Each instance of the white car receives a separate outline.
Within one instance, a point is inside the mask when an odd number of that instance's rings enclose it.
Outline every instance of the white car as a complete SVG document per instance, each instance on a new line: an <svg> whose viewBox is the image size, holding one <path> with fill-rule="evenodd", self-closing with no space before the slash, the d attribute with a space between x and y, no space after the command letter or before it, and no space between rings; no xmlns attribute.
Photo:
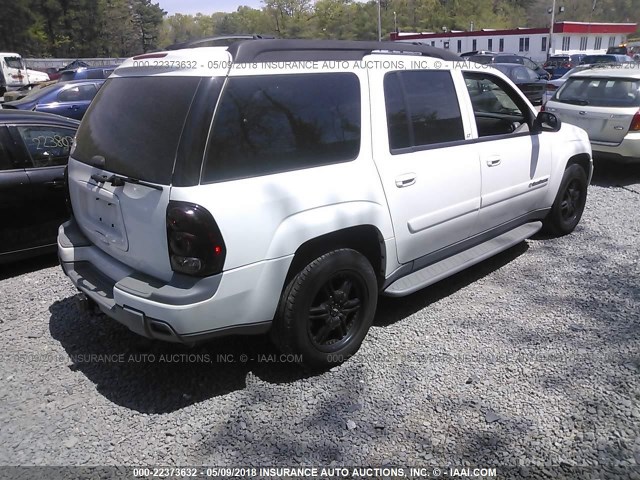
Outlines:
<svg viewBox="0 0 640 480"><path fill-rule="evenodd" d="M497 70L466 64L461 68L458 56L432 47L396 43L284 40L249 40L222 47L191 48L147 54L127 60L106 82L82 121L67 172L74 218L60 227L58 241L61 266L89 303L142 336L169 341L189 343L220 335L269 332L282 352L299 354L307 365L324 367L342 362L357 351L374 319L378 294L403 297L523 241L543 228L555 235L569 234L577 226L583 211L592 170L591 150L586 133L545 113L538 113L514 85Z"/></svg>
<svg viewBox="0 0 640 480"><path fill-rule="evenodd" d="M610 159L625 162L640 162L640 68L637 64L625 64L583 71L572 75L545 106L545 110L554 114L564 122L574 124L588 132L595 158Z"/></svg>

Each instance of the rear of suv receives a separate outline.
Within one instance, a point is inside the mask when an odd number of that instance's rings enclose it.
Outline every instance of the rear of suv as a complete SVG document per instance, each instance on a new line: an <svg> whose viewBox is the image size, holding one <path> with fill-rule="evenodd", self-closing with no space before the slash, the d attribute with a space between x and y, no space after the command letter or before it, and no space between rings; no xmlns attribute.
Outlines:
<svg viewBox="0 0 640 480"><path fill-rule="evenodd" d="M631 64L580 71L571 76L545 106L546 111L553 113L564 122L573 124L587 131L595 157L627 163L632 162L640 162L640 66Z"/></svg>
<svg viewBox="0 0 640 480"><path fill-rule="evenodd" d="M502 73L472 65L460 68L459 56L431 47L394 43L282 40L250 40L223 47L188 48L133 57L116 70L97 95L79 129L68 172L73 219L60 227L58 242L62 268L87 299L101 311L142 336L187 344L220 335L267 332L283 352L300 354L307 365L322 367L342 362L357 351L374 319L378 293L404 297L524 240L543 228L556 235L571 233L581 219L592 169L590 148L584 131L558 122L552 114L539 113Z"/></svg>

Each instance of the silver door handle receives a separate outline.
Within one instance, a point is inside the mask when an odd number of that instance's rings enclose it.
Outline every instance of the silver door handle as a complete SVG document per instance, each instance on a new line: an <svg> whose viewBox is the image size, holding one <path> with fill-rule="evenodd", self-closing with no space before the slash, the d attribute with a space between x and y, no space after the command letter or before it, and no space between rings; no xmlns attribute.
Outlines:
<svg viewBox="0 0 640 480"><path fill-rule="evenodd" d="M490 167L492 167L500 165L501 161L502 160L498 157L499 158L491 158L487 160L487 165Z"/></svg>
<svg viewBox="0 0 640 480"><path fill-rule="evenodd" d="M395 179L395 183L398 188L403 188L415 184L416 180L416 174L414 173L408 173L410 174L405 174L400 176Z"/></svg>

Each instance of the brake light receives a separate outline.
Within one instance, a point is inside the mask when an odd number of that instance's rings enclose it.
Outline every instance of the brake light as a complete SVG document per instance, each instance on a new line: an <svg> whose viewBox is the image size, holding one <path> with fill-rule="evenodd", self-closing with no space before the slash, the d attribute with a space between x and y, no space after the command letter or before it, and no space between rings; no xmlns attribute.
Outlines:
<svg viewBox="0 0 640 480"><path fill-rule="evenodd" d="M571 68L571 64L569 63L564 63L563 66L565 68Z"/></svg>
<svg viewBox="0 0 640 480"><path fill-rule="evenodd" d="M631 124L629 130L632 131L640 131L640 109L639 109L634 116L631 122Z"/></svg>
<svg viewBox="0 0 640 480"><path fill-rule="evenodd" d="M557 86L550 83L547 83L546 88L547 91L554 91L558 89L558 87Z"/></svg>
<svg viewBox="0 0 640 480"><path fill-rule="evenodd" d="M201 206L186 202L170 201L167 210L166 218L168 246L171 266L173 271L189 275L202 277L212 275L222 271L226 255L226 248L220 231L210 212Z"/></svg>
<svg viewBox="0 0 640 480"><path fill-rule="evenodd" d="M540 106L540 110L538 111L543 112L545 111L545 107L544 104Z"/></svg>
<svg viewBox="0 0 640 480"><path fill-rule="evenodd" d="M161 53L153 53L145 54L133 57L133 60L149 59L158 58L163 58L167 56L168 54L167 52L163 52Z"/></svg>

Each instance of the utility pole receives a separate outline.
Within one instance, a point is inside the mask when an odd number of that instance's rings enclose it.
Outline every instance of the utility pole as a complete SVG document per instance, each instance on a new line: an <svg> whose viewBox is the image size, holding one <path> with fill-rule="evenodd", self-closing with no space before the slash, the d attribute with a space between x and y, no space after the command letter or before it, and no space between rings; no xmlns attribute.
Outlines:
<svg viewBox="0 0 640 480"><path fill-rule="evenodd" d="M378 0L377 4L378 10L378 41L380 42L382 39L382 31L381 12L381 0Z"/></svg>
<svg viewBox="0 0 640 480"><path fill-rule="evenodd" d="M552 44L553 38L553 32L555 20L556 0L553 0L553 3L551 13L551 23L549 31L549 43L547 53L547 59L550 57L551 53Z"/></svg>

